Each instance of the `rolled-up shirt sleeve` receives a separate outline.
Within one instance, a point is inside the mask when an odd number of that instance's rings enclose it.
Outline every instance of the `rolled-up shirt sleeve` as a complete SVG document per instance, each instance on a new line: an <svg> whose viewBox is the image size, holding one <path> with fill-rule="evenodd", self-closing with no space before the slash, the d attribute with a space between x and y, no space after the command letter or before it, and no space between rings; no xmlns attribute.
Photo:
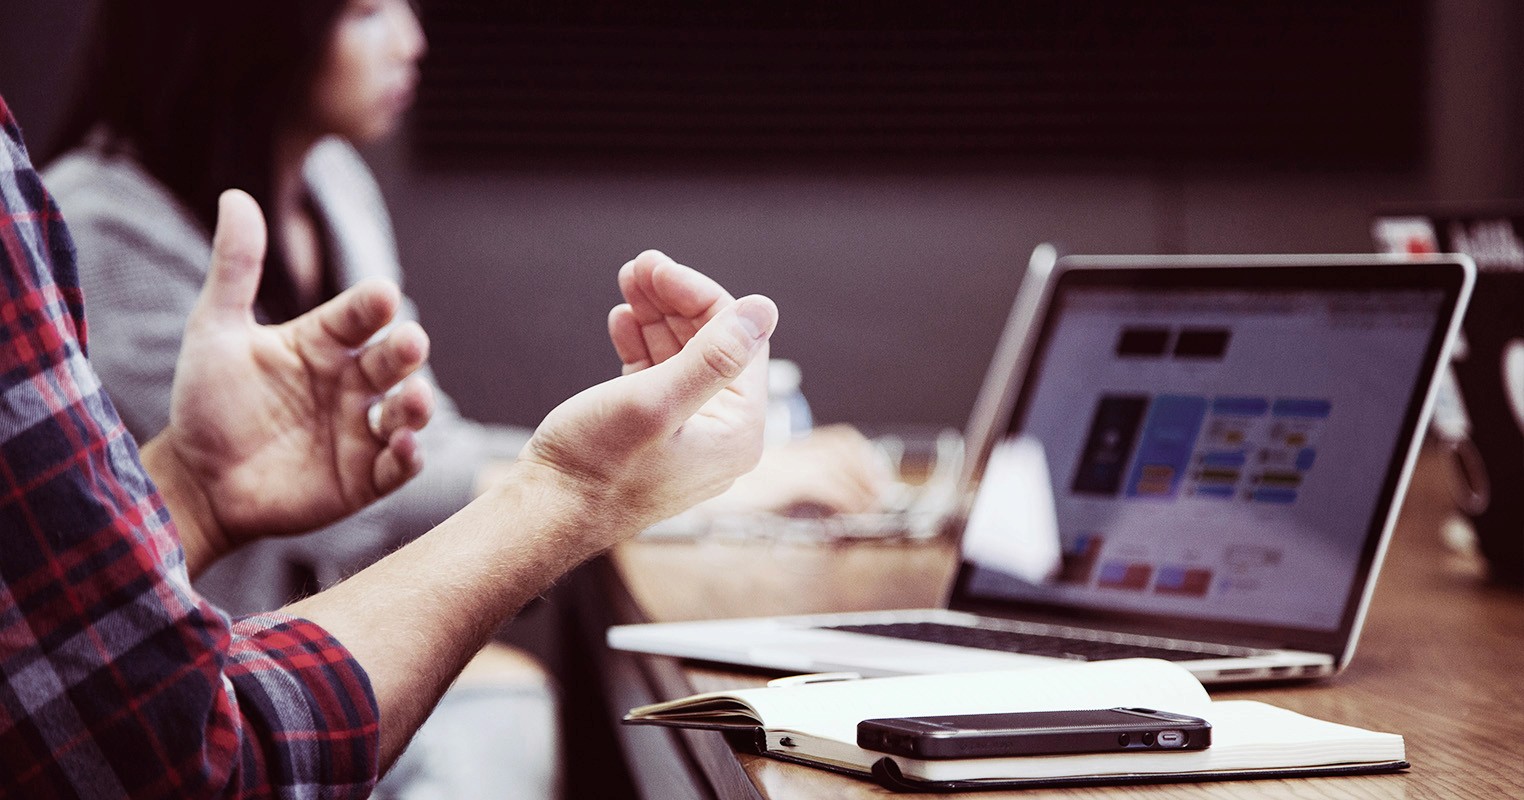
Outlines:
<svg viewBox="0 0 1524 800"><path fill-rule="evenodd" d="M314 623L287 616L263 615L234 621L193 592L175 527L128 434L86 359L83 307L68 231L30 164L11 114L0 99L0 797L230 797L333 798L368 796L377 774L379 713L366 674L344 647Z"/></svg>
<svg viewBox="0 0 1524 800"><path fill-rule="evenodd" d="M239 724L254 743L241 749L244 767L243 793L257 796L268 787L280 787L283 793L300 794L305 785L315 797L368 796L376 778L378 760L378 711L365 674L346 649L313 622L273 613L239 619L231 626L232 639L225 676L239 707Z"/></svg>

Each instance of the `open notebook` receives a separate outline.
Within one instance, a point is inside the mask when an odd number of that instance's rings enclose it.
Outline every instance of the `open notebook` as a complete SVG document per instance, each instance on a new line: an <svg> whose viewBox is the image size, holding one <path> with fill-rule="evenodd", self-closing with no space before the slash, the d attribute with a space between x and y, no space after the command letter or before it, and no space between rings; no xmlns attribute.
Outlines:
<svg viewBox="0 0 1524 800"><path fill-rule="evenodd" d="M1212 701L1195 676L1176 664L1152 659L1130 659L1024 670L867 679L707 693L631 710L624 722L740 731L752 734L757 749L772 757L874 778L894 789L936 789L1255 778L1396 771L1407 768L1403 737L1314 719L1277 707L1253 701ZM964 759L923 760L868 751L856 745L856 723L867 718L1143 706L1200 717L1212 724L1212 746L1204 750Z"/></svg>

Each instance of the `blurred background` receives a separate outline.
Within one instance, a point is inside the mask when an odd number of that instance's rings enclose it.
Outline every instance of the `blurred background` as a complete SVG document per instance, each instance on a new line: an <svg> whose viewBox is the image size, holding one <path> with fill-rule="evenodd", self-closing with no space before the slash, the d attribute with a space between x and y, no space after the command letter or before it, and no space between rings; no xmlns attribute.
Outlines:
<svg viewBox="0 0 1524 800"><path fill-rule="evenodd" d="M604 328L618 266L643 248L658 247L741 293L767 292L784 310L774 353L799 362L817 421L963 426L1030 250L1041 241L1085 253L1369 251L1371 215L1383 207L1524 197L1524 5L1513 0L1149 0L1029 0L1025 2L642 2L635 8L592 1L503 3L498 0L422 0L423 21L431 42L418 102L404 133L366 152L388 198L413 296L435 341L434 362L443 385L476 419L532 425L560 400L617 371ZM0 88L35 151L53 134L89 4L83 0L0 0Z"/></svg>

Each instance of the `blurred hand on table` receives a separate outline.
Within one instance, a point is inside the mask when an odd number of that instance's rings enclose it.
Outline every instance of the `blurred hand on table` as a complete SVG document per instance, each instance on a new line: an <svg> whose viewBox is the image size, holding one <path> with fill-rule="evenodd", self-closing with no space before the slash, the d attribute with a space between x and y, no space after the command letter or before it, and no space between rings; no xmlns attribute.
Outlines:
<svg viewBox="0 0 1524 800"><path fill-rule="evenodd" d="M895 475L885 456L856 429L848 425L833 425L818 428L805 437L765 449L757 467L736 480L728 491L698 506L695 510L699 514L717 516L747 513L769 513L810 517L837 514L870 513L882 510L882 499L895 483Z"/></svg>

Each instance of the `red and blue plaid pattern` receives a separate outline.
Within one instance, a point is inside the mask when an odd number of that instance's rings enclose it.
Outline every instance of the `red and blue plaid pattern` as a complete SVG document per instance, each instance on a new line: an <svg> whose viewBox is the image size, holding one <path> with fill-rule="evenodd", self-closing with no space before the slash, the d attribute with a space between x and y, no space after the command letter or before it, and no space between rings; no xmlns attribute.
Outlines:
<svg viewBox="0 0 1524 800"><path fill-rule="evenodd" d="M232 621L192 591L175 527L128 434L85 358L84 316L71 239L56 206L31 166L16 124L0 98L0 797L237 797L328 798L368 795L377 775L379 714L366 675L344 647L313 623L275 613Z"/></svg>

